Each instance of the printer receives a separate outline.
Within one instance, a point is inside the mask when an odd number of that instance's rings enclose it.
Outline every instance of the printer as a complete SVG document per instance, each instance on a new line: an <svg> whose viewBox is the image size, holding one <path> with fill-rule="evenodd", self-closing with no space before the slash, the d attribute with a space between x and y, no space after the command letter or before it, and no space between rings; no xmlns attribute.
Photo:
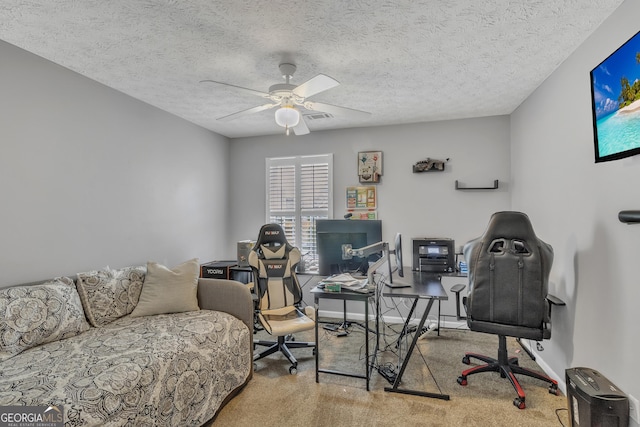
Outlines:
<svg viewBox="0 0 640 427"><path fill-rule="evenodd" d="M413 254L413 259L412 268L414 271L437 272L443 273L455 271L455 247L453 239L445 238L412 238Z"/></svg>

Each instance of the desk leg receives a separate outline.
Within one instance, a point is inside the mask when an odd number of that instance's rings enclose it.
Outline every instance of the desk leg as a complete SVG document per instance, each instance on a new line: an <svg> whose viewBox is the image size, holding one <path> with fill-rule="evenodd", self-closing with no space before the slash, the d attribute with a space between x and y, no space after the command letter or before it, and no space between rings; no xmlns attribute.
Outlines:
<svg viewBox="0 0 640 427"><path fill-rule="evenodd" d="M315 341L316 345L315 352L315 371L316 383L319 383L319 347L318 342L319 344L318 337L319 339L318 327L319 309L318 311L319 306L319 302L317 297L314 298L315 314Z"/></svg>
<svg viewBox="0 0 640 427"><path fill-rule="evenodd" d="M369 366L368 365L369 373L370 377L374 368L377 364L377 359L380 347L379 342L380 344L380 331L379 326L380 314L380 310L379 301L380 297L377 291L374 298L375 308L375 330L374 332L376 337L376 341L373 356Z"/></svg>
<svg viewBox="0 0 640 427"><path fill-rule="evenodd" d="M370 364L369 357L369 332L368 321L369 317L368 308L368 300L366 299L364 300L365 308L365 349L366 362L365 364L366 386L366 390L369 391L370 389L370 375L369 362Z"/></svg>
<svg viewBox="0 0 640 427"><path fill-rule="evenodd" d="M418 300L418 298L415 298L413 302L413 303L404 323L403 328L396 342L396 348L400 349L400 346L401 342L405 335L409 334L409 323L412 316L415 310ZM419 334L419 329L415 332Z"/></svg>
<svg viewBox="0 0 640 427"><path fill-rule="evenodd" d="M441 300L438 300L438 310L437 329L437 336L440 336L441 322Z"/></svg>
<svg viewBox="0 0 640 427"><path fill-rule="evenodd" d="M343 322L342 327L346 332L347 328L348 330L349 324L347 320L347 304L346 300L343 300Z"/></svg>
<svg viewBox="0 0 640 427"><path fill-rule="evenodd" d="M444 400L449 400L450 396L445 394L425 392L414 390L402 389L398 388L405 370L407 366L414 349L419 338L419 334L417 331L414 336L402 365L392 387L385 387L384 390L388 392L407 394L441 399ZM433 299L429 299L427 306L420 321L418 328L418 331L422 330L424 324L433 305Z"/></svg>

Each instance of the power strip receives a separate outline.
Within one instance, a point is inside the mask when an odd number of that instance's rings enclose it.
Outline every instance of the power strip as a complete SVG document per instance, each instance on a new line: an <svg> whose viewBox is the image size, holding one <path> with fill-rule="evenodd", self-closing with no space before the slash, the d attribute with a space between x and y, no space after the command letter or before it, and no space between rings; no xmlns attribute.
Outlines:
<svg viewBox="0 0 640 427"><path fill-rule="evenodd" d="M433 321L432 321L426 326L424 326L420 332L419 337L421 339L427 336L432 331L436 330L437 328L437 323Z"/></svg>
<svg viewBox="0 0 640 427"><path fill-rule="evenodd" d="M397 375L392 368L384 366L379 366L377 369L379 374L386 379L389 383L393 385L396 381Z"/></svg>

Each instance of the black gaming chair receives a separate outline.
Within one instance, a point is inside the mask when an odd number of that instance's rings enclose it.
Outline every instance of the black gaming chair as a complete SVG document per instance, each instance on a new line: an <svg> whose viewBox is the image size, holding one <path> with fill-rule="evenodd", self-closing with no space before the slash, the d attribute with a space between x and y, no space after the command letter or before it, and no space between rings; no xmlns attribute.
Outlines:
<svg viewBox="0 0 640 427"><path fill-rule="evenodd" d="M315 321L300 311L298 306L302 298L302 291L295 273L295 269L301 258L299 250L288 243L284 231L279 224L266 224L261 227L257 240L247 259L253 271L254 284L258 299L258 320L269 334L277 337L277 341L267 341L257 340L253 342L257 346L264 346L269 347L261 353L253 355L255 361L281 350L291 363L289 371L292 375L297 372L297 361L289 349L306 347L315 348L315 342L297 342L293 340L292 333L313 329L315 325Z"/></svg>
<svg viewBox="0 0 640 427"><path fill-rule="evenodd" d="M550 383L549 392L558 395L557 381L537 372L519 366L517 357L507 357L506 336L539 341L550 338L550 304L565 304L548 294L548 279L553 259L553 250L551 246L537 238L527 215L523 213L506 211L494 213L485 232L482 236L467 243L462 250L469 269L469 290L465 301L468 325L470 330L499 335L498 359L467 352L462 362L469 365L471 358L479 359L487 364L464 370L458 380L459 385L467 385L467 376L481 372L494 371L509 379L518 394L513 403L520 409L525 409L525 394L514 374L520 374L536 378Z"/></svg>

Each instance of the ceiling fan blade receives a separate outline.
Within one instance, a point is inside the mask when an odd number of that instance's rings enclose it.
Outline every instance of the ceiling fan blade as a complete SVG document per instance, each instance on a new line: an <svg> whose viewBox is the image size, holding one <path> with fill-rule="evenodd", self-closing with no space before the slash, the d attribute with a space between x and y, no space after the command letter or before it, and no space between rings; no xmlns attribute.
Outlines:
<svg viewBox="0 0 640 427"><path fill-rule="evenodd" d="M297 87L292 90L293 93L298 96L303 98L307 98L311 96L326 90L330 89L339 85L340 83L336 80L326 75L322 74L318 74L318 75L297 86Z"/></svg>
<svg viewBox="0 0 640 427"><path fill-rule="evenodd" d="M305 121L303 116L301 115L299 122L296 126L292 128L296 136L305 135L310 133L310 131Z"/></svg>
<svg viewBox="0 0 640 427"><path fill-rule="evenodd" d="M259 106L254 107L227 115L219 118L216 120L225 121L229 121L245 115L256 113L262 111L278 106L280 104L274 103L276 104L266 104Z"/></svg>
<svg viewBox="0 0 640 427"><path fill-rule="evenodd" d="M231 87L253 95L256 95L262 97L269 98L269 94L264 92L251 89L234 85L222 82L220 82L212 80L203 80L199 82L202 83L214 83Z"/></svg>
<svg viewBox="0 0 640 427"><path fill-rule="evenodd" d="M308 101L304 103L304 107L310 110L319 111L332 114L351 118L356 119L364 119L370 117L371 113L359 110L343 107L337 106L330 104L318 102Z"/></svg>

